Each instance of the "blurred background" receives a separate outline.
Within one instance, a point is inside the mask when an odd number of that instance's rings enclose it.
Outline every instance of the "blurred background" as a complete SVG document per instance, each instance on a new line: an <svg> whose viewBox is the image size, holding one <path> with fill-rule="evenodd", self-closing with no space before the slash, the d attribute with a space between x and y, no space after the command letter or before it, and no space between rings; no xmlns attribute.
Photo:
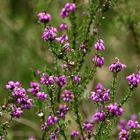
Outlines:
<svg viewBox="0 0 140 140"><path fill-rule="evenodd" d="M0 0L0 100L1 105L4 101L4 100L8 94L5 89L5 85L9 80L20 81L26 89L29 87L29 83L32 79L32 70L43 69L49 62L50 66L53 60L44 43L41 38L42 27L37 21L36 14L41 11L46 11L51 14L53 18L51 23L57 28L62 21L59 16L60 9L63 7L64 3L69 2L66 0ZM123 95L124 97L124 92L127 86L127 82L125 79L126 76L136 71L136 68L139 63L140 66L140 17L139 19L140 11L140 5L138 4L138 0L133 1L131 0L118 0L118 2L114 8L105 13L105 17L100 26L99 26L97 38L101 38L105 41L106 50L104 54L105 60L105 65L102 69L98 70L97 75L94 80L89 83L88 88L85 92L85 94L92 90L95 86L97 82L102 82L105 86L109 88L112 76L108 69L109 65L114 62L114 58L117 57L121 60L120 61L127 65L127 69L125 71L121 72L118 79L119 81L117 96L119 100ZM40 135L38 131L37 120L36 116L31 116L32 112L27 112L22 120L20 120L14 124L12 126L9 133L9 140L16 139L22 140L27 139L28 136L32 136L35 132L36 136ZM130 114L139 113L140 111L140 88L138 88L137 92L125 107L125 112L124 117L129 118ZM86 99L82 100L82 109L90 116L94 111L94 109L90 109L95 106ZM87 0L80 0L82 5L87 4ZM37 122L30 122L34 119ZM67 19L64 21L68 23ZM88 103L88 105L84 105Z"/></svg>

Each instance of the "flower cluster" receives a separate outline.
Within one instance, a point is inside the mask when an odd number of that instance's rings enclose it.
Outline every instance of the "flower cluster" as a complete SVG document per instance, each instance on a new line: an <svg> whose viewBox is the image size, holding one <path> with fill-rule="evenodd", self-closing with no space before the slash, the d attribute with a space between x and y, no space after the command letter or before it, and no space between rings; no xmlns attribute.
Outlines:
<svg viewBox="0 0 140 140"><path fill-rule="evenodd" d="M120 107L116 104L118 103L113 103L115 104L111 104L107 106L107 108L108 112L112 114L114 116L121 116L123 112L123 108Z"/></svg>
<svg viewBox="0 0 140 140"><path fill-rule="evenodd" d="M61 97L63 100L63 101L67 102L71 102L74 97L73 93L71 91L67 90L65 90L62 95Z"/></svg>
<svg viewBox="0 0 140 140"><path fill-rule="evenodd" d="M94 47L97 52L97 53L92 59L92 60L95 64L96 67L102 67L104 64L104 57L103 57L98 53L105 50L105 48L104 43L102 39L99 39L95 45L94 46Z"/></svg>
<svg viewBox="0 0 140 140"><path fill-rule="evenodd" d="M46 86L50 85L54 85L56 82L57 84L61 89L65 84L66 86L67 80L65 75L62 75L58 77L53 75L49 76L47 74L43 73L40 79L40 83L44 85L48 85Z"/></svg>
<svg viewBox="0 0 140 140"><path fill-rule="evenodd" d="M95 55L92 59L93 62L95 63L96 67L102 67L104 64L104 57L97 55Z"/></svg>
<svg viewBox="0 0 140 140"><path fill-rule="evenodd" d="M58 118L52 115L50 115L47 120L47 124L51 126L53 126L58 122Z"/></svg>
<svg viewBox="0 0 140 140"><path fill-rule="evenodd" d="M63 7L60 13L60 15L63 19L64 18L68 17L70 13L75 12L76 8L76 7L75 3L66 3L64 7L64 9Z"/></svg>
<svg viewBox="0 0 140 140"><path fill-rule="evenodd" d="M11 96L12 100L11 111L12 109L11 114L11 116L14 117L19 118L22 114L24 109L30 109L32 106L32 99L30 99L26 93L26 90L25 89L21 87L19 82L15 82L11 81L6 85L6 88L12 92Z"/></svg>
<svg viewBox="0 0 140 140"><path fill-rule="evenodd" d="M23 110L19 107L17 108L16 106L12 106L12 110L11 115L13 117L20 118L23 113Z"/></svg>
<svg viewBox="0 0 140 140"><path fill-rule="evenodd" d="M51 19L51 15L45 12L41 12L37 14L38 20L42 23L48 23Z"/></svg>
<svg viewBox="0 0 140 140"><path fill-rule="evenodd" d="M136 114L134 118L132 114L130 121L129 119L128 121L124 120L120 121L119 125L120 127L119 140L125 140L123 139L128 140L130 139L130 135L132 131L130 130L134 130L135 131L140 128L140 125L138 121L137 122L137 118Z"/></svg>
<svg viewBox="0 0 140 140"><path fill-rule="evenodd" d="M42 39L45 41L50 41L54 40L57 35L57 29L53 27L49 26L51 27L46 27L42 35Z"/></svg>
<svg viewBox="0 0 140 140"><path fill-rule="evenodd" d="M71 137L73 139L77 139L81 136L80 135L79 131L75 130L73 132L72 130Z"/></svg>
<svg viewBox="0 0 140 140"><path fill-rule="evenodd" d="M11 81L10 80L6 86L6 89L9 90L14 90L14 88L16 88L20 87L20 83L17 81L18 82Z"/></svg>
<svg viewBox="0 0 140 140"><path fill-rule="evenodd" d="M66 86L67 81L66 77L67 76L63 75L59 77L55 77L55 79L59 87L62 88L65 84Z"/></svg>
<svg viewBox="0 0 140 140"><path fill-rule="evenodd" d="M49 116L48 117L48 118L46 122L45 122L41 125L41 129L42 131L46 130L49 126L53 126L52 127L58 122L58 118L55 116L51 115Z"/></svg>
<svg viewBox="0 0 140 140"><path fill-rule="evenodd" d="M68 36L67 35L63 35L60 37L54 39L61 44L66 44L68 41Z"/></svg>
<svg viewBox="0 0 140 140"><path fill-rule="evenodd" d="M122 129L119 134L119 140L129 140L129 132L124 129Z"/></svg>
<svg viewBox="0 0 140 140"><path fill-rule="evenodd" d="M30 82L30 88L27 90L31 93L33 94L31 95L35 95L40 91L41 87L40 89L40 84L36 82Z"/></svg>
<svg viewBox="0 0 140 140"><path fill-rule="evenodd" d="M110 93L110 89L105 89L101 83L99 83L96 87L95 91L93 91L91 92L91 96L90 97L92 101L97 102L103 102L111 100L110 99L109 95Z"/></svg>
<svg viewBox="0 0 140 140"><path fill-rule="evenodd" d="M117 73L126 68L126 65L122 64L118 58L116 58L114 63L109 66L109 71L114 72L112 73Z"/></svg>
<svg viewBox="0 0 140 140"><path fill-rule="evenodd" d="M44 100L48 98L47 94L43 92L41 92L41 88L39 83L35 82L31 82L30 85L32 87L28 89L29 92L36 97L38 98L36 99L43 100Z"/></svg>
<svg viewBox="0 0 140 140"><path fill-rule="evenodd" d="M85 132L85 133L89 133L93 134L94 133L93 130L93 124L88 121L84 122L84 123L82 127Z"/></svg>
<svg viewBox="0 0 140 140"><path fill-rule="evenodd" d="M140 83L140 70L136 73L134 73L126 77L127 80L130 87L131 89L132 87L132 89L137 87Z"/></svg>
<svg viewBox="0 0 140 140"><path fill-rule="evenodd" d="M87 53L87 49L85 44L83 43L81 43L79 48L81 52L82 51L85 55Z"/></svg>
<svg viewBox="0 0 140 140"><path fill-rule="evenodd" d="M45 73L43 73L40 79L40 83L44 85L53 85L55 81L55 79L53 75L51 76L47 76L47 74Z"/></svg>
<svg viewBox="0 0 140 140"><path fill-rule="evenodd" d="M46 93L42 92L38 92L36 95L36 97L40 100L44 100L48 98Z"/></svg>
<svg viewBox="0 0 140 140"><path fill-rule="evenodd" d="M101 111L102 112L98 112L93 115L91 119L91 120L93 123L103 121L105 121L106 117L106 116L105 112Z"/></svg>
<svg viewBox="0 0 140 140"><path fill-rule="evenodd" d="M99 39L94 46L95 50L100 51L104 51L105 50L104 41L101 39Z"/></svg>
<svg viewBox="0 0 140 140"><path fill-rule="evenodd" d="M77 76L76 74L73 78L73 82L79 84L81 82L81 78L79 74Z"/></svg>
<svg viewBox="0 0 140 140"><path fill-rule="evenodd" d="M59 110L58 109L57 113L60 118L65 118L66 113L68 112L69 108L68 106L64 104L65 105L61 104L60 103Z"/></svg>
<svg viewBox="0 0 140 140"><path fill-rule="evenodd" d="M140 128L140 125L137 120L129 120L127 124L130 129L135 129Z"/></svg>
<svg viewBox="0 0 140 140"><path fill-rule="evenodd" d="M67 29L68 29L68 25L64 23L60 24L59 28L61 32Z"/></svg>

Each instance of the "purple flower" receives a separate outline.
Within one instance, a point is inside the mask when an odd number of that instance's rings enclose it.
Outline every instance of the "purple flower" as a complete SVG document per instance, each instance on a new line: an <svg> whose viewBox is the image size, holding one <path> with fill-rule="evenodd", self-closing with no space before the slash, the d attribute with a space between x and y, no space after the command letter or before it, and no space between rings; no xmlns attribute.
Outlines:
<svg viewBox="0 0 140 140"><path fill-rule="evenodd" d="M73 82L74 82L78 84L80 83L81 79L80 75L79 74L75 76L74 75Z"/></svg>
<svg viewBox="0 0 140 140"><path fill-rule="evenodd" d="M140 83L140 71L136 72L138 73L133 73L133 74L126 77L127 80L130 87L131 88L136 88Z"/></svg>
<svg viewBox="0 0 140 140"><path fill-rule="evenodd" d="M104 64L104 57L98 56L99 55L95 55L92 59L93 62L95 63L96 67L102 67Z"/></svg>
<svg viewBox="0 0 140 140"><path fill-rule="evenodd" d="M94 114L91 119L94 124L94 122L105 121L106 116L105 112L98 112Z"/></svg>
<svg viewBox="0 0 140 140"><path fill-rule="evenodd" d="M76 8L76 7L75 3L66 3L63 9L61 10L60 15L63 19L64 18L68 17L71 12L75 12Z"/></svg>
<svg viewBox="0 0 140 140"><path fill-rule="evenodd" d="M54 134L50 134L49 136L50 140L57 140L57 136L54 132Z"/></svg>
<svg viewBox="0 0 140 140"><path fill-rule="evenodd" d="M53 85L55 82L55 78L52 74L52 76L48 76L47 74L43 73L40 80L40 83L44 85Z"/></svg>
<svg viewBox="0 0 140 140"><path fill-rule="evenodd" d="M59 28L61 32L67 29L68 27L68 25L64 23L60 24Z"/></svg>
<svg viewBox="0 0 140 140"><path fill-rule="evenodd" d="M29 99L27 95L26 94L26 90L24 88L20 87L16 87L16 89L15 87L12 93L13 100L15 100L18 105L21 105L19 106L23 109L30 109L32 106L32 99Z"/></svg>
<svg viewBox="0 0 140 140"><path fill-rule="evenodd" d="M55 82L54 76L49 76L48 79L48 83L49 85L53 85Z"/></svg>
<svg viewBox="0 0 140 140"><path fill-rule="evenodd" d="M96 87L95 91L93 91L91 92L91 96L90 97L92 101L97 102L103 102L111 100L110 99L109 95L110 93L110 89L105 89L101 83L99 83Z"/></svg>
<svg viewBox="0 0 140 140"><path fill-rule="evenodd" d="M40 83L44 85L48 85L48 76L44 73L43 73L40 80Z"/></svg>
<svg viewBox="0 0 140 140"><path fill-rule="evenodd" d="M63 101L67 102L71 102L74 97L73 93L71 91L67 90L65 90L61 97L62 97Z"/></svg>
<svg viewBox="0 0 140 140"><path fill-rule="evenodd" d="M116 104L118 103L113 103L115 104L111 104L108 106L107 107L108 112L115 116L121 116L123 112L123 108L120 107Z"/></svg>
<svg viewBox="0 0 140 140"><path fill-rule="evenodd" d="M23 114L23 110L26 109L30 109L32 106L32 99L29 99L28 95L26 94L26 90L24 88L20 87L20 86L19 82L15 82L15 83L10 81L8 86L7 87L12 90L12 94L11 96L13 105L11 107L11 116L17 118L18 118ZM17 105L18 107L15 106Z"/></svg>
<svg viewBox="0 0 140 140"><path fill-rule="evenodd" d="M47 94L43 92L38 92L36 95L36 97L40 100L44 100L48 98Z"/></svg>
<svg viewBox="0 0 140 140"><path fill-rule="evenodd" d="M133 120L129 120L127 124L130 129L135 129L140 128L140 123L139 125L138 121Z"/></svg>
<svg viewBox="0 0 140 140"><path fill-rule="evenodd" d="M11 116L15 118L20 118L23 113L22 109L19 107L18 108L15 106L13 106L12 109Z"/></svg>
<svg viewBox="0 0 140 140"><path fill-rule="evenodd" d="M81 43L79 48L85 55L87 53L87 49L85 44Z"/></svg>
<svg viewBox="0 0 140 140"><path fill-rule="evenodd" d="M41 124L41 130L44 131L49 128L48 127L48 126L47 122L45 122Z"/></svg>
<svg viewBox="0 0 140 140"><path fill-rule="evenodd" d="M122 129L119 134L119 136L118 140L129 140L129 132L124 129Z"/></svg>
<svg viewBox="0 0 140 140"><path fill-rule="evenodd" d="M100 38L94 46L94 48L98 51L104 51L105 50L104 41L101 39Z"/></svg>
<svg viewBox="0 0 140 140"><path fill-rule="evenodd" d="M25 98L26 94L26 90L23 88L19 87L15 87L12 93L12 96L16 98Z"/></svg>
<svg viewBox="0 0 140 140"><path fill-rule="evenodd" d="M59 77L55 77L55 79L59 87L61 88L65 85L67 81L66 82L66 77L67 76L63 75Z"/></svg>
<svg viewBox="0 0 140 140"><path fill-rule="evenodd" d="M18 82L11 81L10 80L6 86L6 89L11 90L12 90L17 87L20 87L20 83L17 81Z"/></svg>
<svg viewBox="0 0 140 140"><path fill-rule="evenodd" d="M32 101L32 99L26 99L23 104L23 108L25 109L29 109L33 106Z"/></svg>
<svg viewBox="0 0 140 140"><path fill-rule="evenodd" d="M75 130L73 132L72 130L71 137L73 139L75 139L79 138L80 134L79 131Z"/></svg>
<svg viewBox="0 0 140 140"><path fill-rule="evenodd" d="M60 118L65 118L65 116L69 109L67 105L64 104L63 106L62 103L59 107L59 111L58 109L57 113Z"/></svg>
<svg viewBox="0 0 140 140"><path fill-rule="evenodd" d="M121 129L127 129L127 121L125 120L121 120L119 123L120 130Z"/></svg>
<svg viewBox="0 0 140 140"><path fill-rule="evenodd" d="M67 35L63 35L60 37L54 39L61 44L63 44L67 43L68 39L68 36Z"/></svg>
<svg viewBox="0 0 140 140"><path fill-rule="evenodd" d="M69 52L70 50L70 45L67 41L67 43L65 43L63 47L65 52Z"/></svg>
<svg viewBox="0 0 140 140"><path fill-rule="evenodd" d="M40 90L40 84L36 82L31 82L30 85L32 87L27 90L34 95L36 95L36 92L37 94Z"/></svg>
<svg viewBox="0 0 140 140"><path fill-rule="evenodd" d="M45 12L41 12L37 14L38 20L43 23L48 23L51 19L51 15Z"/></svg>
<svg viewBox="0 0 140 140"><path fill-rule="evenodd" d="M45 28L45 29L42 35L42 39L45 41L50 41L54 40L57 35L57 29L53 27L49 27Z"/></svg>
<svg viewBox="0 0 140 140"><path fill-rule="evenodd" d="M93 126L90 122L86 121L83 125L82 128L84 129L85 133L92 133L93 131Z"/></svg>
<svg viewBox="0 0 140 140"><path fill-rule="evenodd" d="M60 132L60 127L59 126L53 131L55 132L48 132L49 138L49 140L57 140L57 138Z"/></svg>
<svg viewBox="0 0 140 140"><path fill-rule="evenodd" d="M126 65L122 64L117 57L115 60L115 63L111 64L109 67L109 71L114 72L112 73L117 73L126 68Z"/></svg>
<svg viewBox="0 0 140 140"><path fill-rule="evenodd" d="M53 126L58 122L58 118L56 116L50 115L47 120L47 124L51 126Z"/></svg>

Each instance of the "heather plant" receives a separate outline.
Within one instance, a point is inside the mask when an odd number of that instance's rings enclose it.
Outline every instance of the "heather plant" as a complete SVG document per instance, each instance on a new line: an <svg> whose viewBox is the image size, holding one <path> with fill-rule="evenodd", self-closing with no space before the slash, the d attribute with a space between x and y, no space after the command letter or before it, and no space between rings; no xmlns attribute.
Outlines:
<svg viewBox="0 0 140 140"><path fill-rule="evenodd" d="M31 115L33 118L36 114L40 122L40 129L41 137L35 138L36 134L28 140L33 140L37 139L44 140L53 140L62 139L67 140L71 139L84 140L106 140L113 139L126 140L133 139L137 140L140 139L140 126L138 118L139 115L132 116L130 120L120 120L120 118L125 112L124 106L135 92L140 83L140 71L138 66L137 69L133 74L126 76L127 87L124 87L126 90L125 96L118 100L117 97L118 90L117 86L119 83L118 78L120 73L124 71L127 67L115 55L114 62L108 66L108 70L112 76L112 82L109 87L105 87L104 84L99 81L95 88L84 97L84 92L89 82L96 76L96 72L104 66L105 60L103 53L107 50L105 46L105 41L99 37L97 37L98 32L98 28L104 17L105 12L111 8L111 6L115 5L116 1L104 0L90 0L81 14L79 9L85 7L75 0L73 2L69 2L64 5L58 15L64 20L58 27L54 27L51 23L53 17L46 11L41 11L37 16L38 21L42 28L42 34L40 38L44 41L51 54L53 55L54 61L54 67L47 66L45 70L41 70L39 69L34 72L33 79L30 83L28 89L25 89L21 83L17 81L9 81L6 86L9 95L6 101L0 108L0 113L1 117L8 115L9 117L0 124L0 139L7 139L8 129L13 122L14 119L20 119L26 110L30 111L35 107L36 113ZM96 108L96 109L92 116L88 116L85 118L83 113L80 109L81 102L83 98L87 98ZM75 129L71 129L71 123L75 123ZM65 23L66 18L70 23ZM93 58L88 58L92 54ZM71 114L73 118L68 118ZM89 63L84 63L89 60Z"/></svg>

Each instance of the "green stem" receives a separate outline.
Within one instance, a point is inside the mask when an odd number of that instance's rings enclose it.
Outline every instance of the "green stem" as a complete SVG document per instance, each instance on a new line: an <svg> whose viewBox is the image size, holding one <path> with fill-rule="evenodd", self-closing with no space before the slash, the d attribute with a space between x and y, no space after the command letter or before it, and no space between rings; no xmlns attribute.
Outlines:
<svg viewBox="0 0 140 140"><path fill-rule="evenodd" d="M61 89L59 86L58 96L57 97L57 102L60 103L60 99Z"/></svg>
<svg viewBox="0 0 140 140"><path fill-rule="evenodd" d="M62 126L58 123L61 130L60 131L61 136L62 135L65 140L68 140L64 130L63 130Z"/></svg>
<svg viewBox="0 0 140 140"><path fill-rule="evenodd" d="M77 48L76 47L76 27L77 29L76 22L76 17L74 12L70 18L70 19L72 26L72 31L73 39L72 43L73 45L73 49Z"/></svg>
<svg viewBox="0 0 140 140"><path fill-rule="evenodd" d="M85 139L83 130L81 122L82 122L82 121L78 108L78 100L76 96L75 98L75 102L74 105L75 103L74 108L76 117L76 121L78 124L81 134L83 139Z"/></svg>
<svg viewBox="0 0 140 140"><path fill-rule="evenodd" d="M95 140L100 140L101 136L101 132L103 127L103 122L101 122L99 126L99 128L97 134L95 136Z"/></svg>
<svg viewBox="0 0 140 140"><path fill-rule="evenodd" d="M45 114L43 110L43 106L41 109L39 109L38 113L43 113L43 116L41 116L41 123L44 123L45 121ZM41 140L45 140L46 132L45 130L42 134Z"/></svg>
<svg viewBox="0 0 140 140"><path fill-rule="evenodd" d="M4 123L3 122L2 127L3 131L2 129L3 133L2 131L2 137L7 138L7 136L8 130L10 126L12 121L12 117L10 117L10 119Z"/></svg>
<svg viewBox="0 0 140 140"><path fill-rule="evenodd" d="M45 140L46 131L44 131L42 135L42 136L41 140Z"/></svg>
<svg viewBox="0 0 140 140"><path fill-rule="evenodd" d="M100 6L98 5L93 13L93 10L90 11L90 17L87 28L86 32L85 37L84 43L88 42L88 34L90 31L90 27L93 21L96 17L96 15L98 11ZM90 5L91 7L91 4Z"/></svg>
<svg viewBox="0 0 140 140"><path fill-rule="evenodd" d="M56 115L55 110L54 104L55 106L53 99L53 94L54 93L50 92L50 96L51 108L54 115ZM63 131L62 124L61 126L59 122L58 121L59 128L60 126L61 133L60 134L62 135L65 140L67 140L67 137L64 130ZM44 140L43 138L42 140Z"/></svg>
<svg viewBox="0 0 140 140"><path fill-rule="evenodd" d="M70 20L72 25L72 29L73 41L72 39L73 49L77 48L76 47L76 33L77 35L76 30L77 26L76 21L76 17L75 12L71 14L73 15L70 16ZM76 0L72 0L73 3L76 3Z"/></svg>
<svg viewBox="0 0 140 140"><path fill-rule="evenodd" d="M53 94L54 93L50 92L50 95L51 107L53 113L55 116L55 111L53 99Z"/></svg>
<svg viewBox="0 0 140 140"><path fill-rule="evenodd" d="M124 102L125 104L132 95L133 95L133 90L134 92L133 88L129 88L128 92L124 99L120 102L120 106L124 105Z"/></svg>
<svg viewBox="0 0 140 140"><path fill-rule="evenodd" d="M116 88L116 84L117 74L115 73L113 73L113 77L112 86L112 99L113 103L115 100Z"/></svg>

